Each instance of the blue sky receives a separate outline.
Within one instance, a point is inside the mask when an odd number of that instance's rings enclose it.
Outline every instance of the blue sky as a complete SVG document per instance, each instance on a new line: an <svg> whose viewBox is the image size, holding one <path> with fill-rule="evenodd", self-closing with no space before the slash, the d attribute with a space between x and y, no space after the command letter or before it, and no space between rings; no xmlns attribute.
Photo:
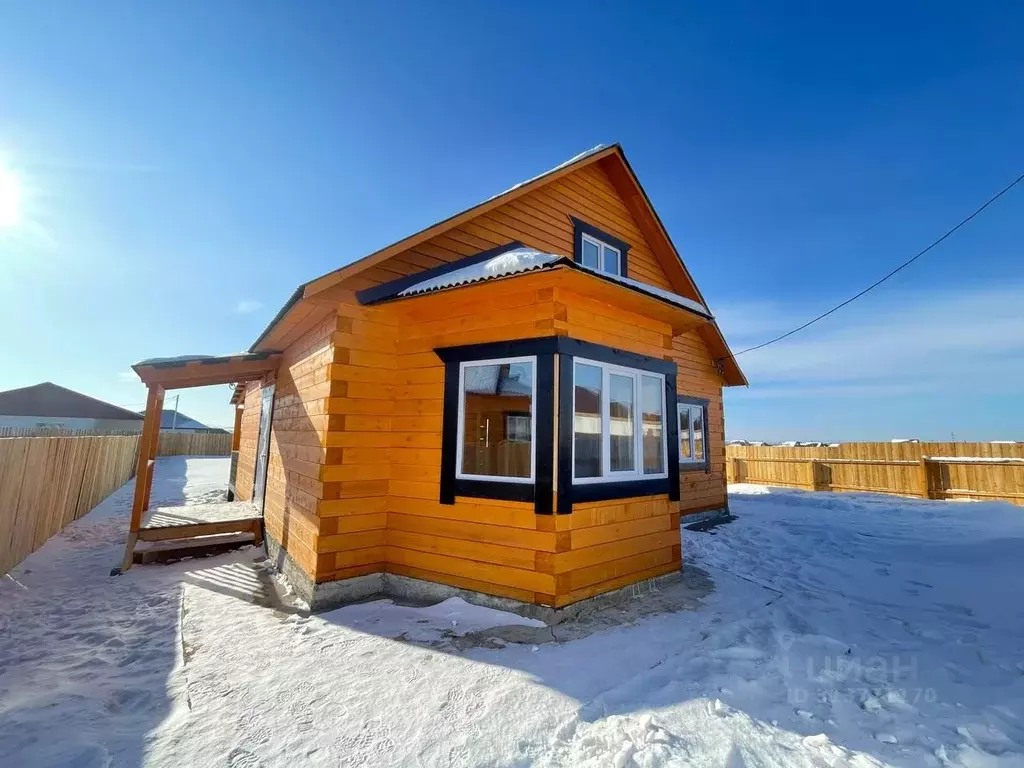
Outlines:
<svg viewBox="0 0 1024 768"><path fill-rule="evenodd" d="M141 404L145 390L126 373L131 363L148 356L236 351L248 347L295 286L478 201L600 142L621 142L735 350L763 340L845 299L930 241L1024 169L1024 53L1019 44L1024 8L1011 3L789 4L465 3L222 3L10 3L0 8L0 159L23 187L21 221L0 231L0 327L6 328L0 390L49 379L119 404ZM791 340L740 358L753 386L727 392L728 436L755 439L1024 438L1024 410L1019 404L1024 366L1024 189L1018 189L965 230L875 293ZM181 410L204 421L231 424L224 391L182 391Z"/></svg>

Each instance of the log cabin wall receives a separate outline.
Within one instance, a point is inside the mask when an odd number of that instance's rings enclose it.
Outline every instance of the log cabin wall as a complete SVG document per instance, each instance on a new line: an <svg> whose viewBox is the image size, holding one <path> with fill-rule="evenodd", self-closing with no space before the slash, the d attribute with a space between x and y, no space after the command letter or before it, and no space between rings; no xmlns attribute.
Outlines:
<svg viewBox="0 0 1024 768"><path fill-rule="evenodd" d="M677 389L679 394L708 399L707 423L709 471L680 472L680 512L684 515L725 507L727 503L727 488L722 380L714 366L714 358L699 335L695 331L675 337L669 354L677 364Z"/></svg>
<svg viewBox="0 0 1024 768"><path fill-rule="evenodd" d="M264 512L265 532L283 545L300 566L312 576L319 566L320 528L318 506L325 493L325 483L321 481L321 469L326 458L325 438L328 428L328 404L331 392L329 369L333 353L334 320L333 315L305 332L285 349L276 376Z"/></svg>
<svg viewBox="0 0 1024 768"><path fill-rule="evenodd" d="M672 291L672 286L601 166L594 164L476 218L345 281L335 293L338 313L286 349L279 377L275 416L266 526L315 582L323 582L385 571L535 603L560 606L681 567L679 514L725 504L722 380L696 331L674 338L668 324L592 299L547 271L369 307L357 303L355 291L517 240L544 251L572 255L574 231L569 216L575 216L629 243L629 277ZM445 368L433 348L542 336L564 335L677 362L679 394L708 398L710 472L683 473L681 503L661 496L577 504L570 515L537 515L531 503L457 497L454 505L440 504L441 431ZM239 499L251 495L260 388L251 385L246 393L239 464Z"/></svg>
<svg viewBox="0 0 1024 768"><path fill-rule="evenodd" d="M493 210L357 275L345 284L354 290L366 288L517 240L537 249L572 256L574 231L570 216L579 218L630 244L627 273L632 278L666 290L674 290L659 262L600 162L583 168ZM673 338L666 326L655 327L641 319L635 327L625 326L606 304L582 302L575 307L572 336L673 360L679 365L678 393L709 400L707 419L710 471L682 473L680 509L683 515L726 506L727 500L725 470L724 417L721 377L714 366L714 358L696 330Z"/></svg>
<svg viewBox="0 0 1024 768"><path fill-rule="evenodd" d="M440 504L441 438L445 367L433 349L440 347L552 335L555 311L551 274L536 274L505 281L466 286L453 293L434 294L381 306L377 311L387 316L389 325L402 330L393 345L393 400L379 406L390 411L389 476L386 505L386 570L391 573L438 582L533 603L554 604L555 577L552 571L544 572L545 557L558 551L558 536L535 511L532 503L457 497L454 505ZM537 394L554 398L554 392Z"/></svg>
<svg viewBox="0 0 1024 768"><path fill-rule="evenodd" d="M313 579L317 571L321 531L317 508L325 492L325 483L321 482L321 469L327 458L325 439L328 429L327 408L331 392L330 367L332 361L335 320L332 316L304 333L286 347L276 375L272 378L275 388L264 510L265 532L283 546L299 566ZM268 378L263 382L251 382L246 386L236 481L237 499L252 500L263 384L272 381Z"/></svg>
<svg viewBox="0 0 1024 768"><path fill-rule="evenodd" d="M348 294L339 302L333 323L331 360L328 372L332 394L327 404L327 430L324 441L323 495L318 508L320 533L315 581L320 582L349 578L383 571L386 560L386 507L391 468L392 424L396 408L395 391L396 340L399 330L392 315L379 308L359 306L353 294Z"/></svg>

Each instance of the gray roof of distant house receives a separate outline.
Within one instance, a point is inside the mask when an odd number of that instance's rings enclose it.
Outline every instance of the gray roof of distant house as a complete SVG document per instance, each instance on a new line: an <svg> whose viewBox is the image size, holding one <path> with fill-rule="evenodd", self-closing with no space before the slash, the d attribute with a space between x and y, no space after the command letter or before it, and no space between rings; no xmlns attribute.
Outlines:
<svg viewBox="0 0 1024 768"><path fill-rule="evenodd" d="M176 415L174 409L163 409L161 417L161 429L167 430L171 429L186 430L206 430L215 429L187 416L179 411ZM144 414L144 411L139 413Z"/></svg>
<svg viewBox="0 0 1024 768"><path fill-rule="evenodd" d="M44 382L36 385L0 392L0 415L52 418L56 417L116 420L142 420L141 416L131 411L49 382Z"/></svg>

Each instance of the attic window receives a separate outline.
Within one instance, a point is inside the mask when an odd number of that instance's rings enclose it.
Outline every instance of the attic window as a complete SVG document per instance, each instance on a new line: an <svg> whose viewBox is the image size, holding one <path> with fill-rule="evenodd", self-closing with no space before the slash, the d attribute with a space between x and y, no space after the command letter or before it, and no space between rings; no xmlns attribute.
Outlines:
<svg viewBox="0 0 1024 768"><path fill-rule="evenodd" d="M630 245L588 223L572 217L574 225L574 258L576 262L590 269L624 277L627 276L627 255Z"/></svg>

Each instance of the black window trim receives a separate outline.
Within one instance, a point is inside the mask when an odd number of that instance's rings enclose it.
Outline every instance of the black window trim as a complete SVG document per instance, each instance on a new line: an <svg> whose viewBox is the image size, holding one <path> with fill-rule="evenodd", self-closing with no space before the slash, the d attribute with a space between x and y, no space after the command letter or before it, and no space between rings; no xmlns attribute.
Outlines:
<svg viewBox="0 0 1024 768"><path fill-rule="evenodd" d="M701 406L703 411L702 420L703 443L704 449L704 459L699 461L685 460L679 456L680 471L690 472L701 471L706 473L710 472L710 452L708 424L708 411L710 399L678 394L676 398L677 405L681 404ZM676 451L679 455L678 420L678 409L677 407L674 421L676 426Z"/></svg>
<svg viewBox="0 0 1024 768"><path fill-rule="evenodd" d="M530 502L535 503L535 513L551 514L553 487L553 436L554 406L551 397L543 397L543 393L552 393L554 384L554 351L541 350L507 353L504 342L497 345L474 345L436 349L435 351L445 364L445 376L443 401L441 469L439 502L443 504L454 504L456 496ZM532 406L535 410L536 432L532 437L535 454L533 483L463 479L456 477L459 399L459 369L462 362L528 355L536 357L536 390L539 396Z"/></svg>
<svg viewBox="0 0 1024 768"><path fill-rule="evenodd" d="M571 514L574 504L578 503L667 494L670 501L678 501L680 497L680 480L678 458L678 418L665 413L665 420L668 476L664 478L581 484L574 484L572 480L574 425L574 404L573 371L576 356L665 375L666 411L669 403L676 403L676 363L631 353L624 353L632 358L627 361L616 355L602 357L610 348L581 341L578 345L568 345L567 351L559 356L559 447L558 488L556 509L559 514Z"/></svg>
<svg viewBox="0 0 1024 768"><path fill-rule="evenodd" d="M678 417L666 413L668 478L576 485L572 484L573 396L572 372L575 356L665 375L666 404L677 402L675 362L563 336L540 337L439 348L433 350L445 364L445 381L443 399L440 504L454 504L457 496L533 502L536 514L571 513L575 503L667 494L671 502L680 499L678 441ZM464 362L522 356L537 356L537 386L535 450L535 482L531 484L456 479L456 462L458 430L459 366ZM553 505L555 469L554 463L555 405L553 398L540 395L554 391L556 354L559 373L558 402L558 479L557 502Z"/></svg>
<svg viewBox="0 0 1024 768"><path fill-rule="evenodd" d="M628 278L628 251L632 248L630 244L612 235L585 221L574 216L569 216L574 226L574 238L573 257L575 262L583 264L582 256L583 236L585 234L619 250L620 254L620 275Z"/></svg>

